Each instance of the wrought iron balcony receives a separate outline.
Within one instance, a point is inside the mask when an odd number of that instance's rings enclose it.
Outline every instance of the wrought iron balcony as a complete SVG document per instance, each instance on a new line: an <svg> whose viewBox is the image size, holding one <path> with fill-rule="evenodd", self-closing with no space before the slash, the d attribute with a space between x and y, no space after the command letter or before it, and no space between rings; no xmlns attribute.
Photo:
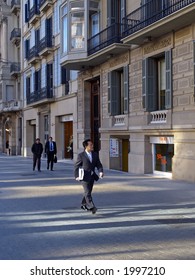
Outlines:
<svg viewBox="0 0 195 280"><path fill-rule="evenodd" d="M29 63L33 63L31 64L35 63L40 60L40 58L38 52L38 48L39 47L36 46L32 47L29 51L27 59L28 59Z"/></svg>
<svg viewBox="0 0 195 280"><path fill-rule="evenodd" d="M195 7L193 4L195 0L175 0L163 1L155 0L151 0L145 4L140 6L140 7L129 14L123 19L123 25L124 29L122 34L123 38L134 35L136 32L140 31L145 28L162 19L168 18L170 15L174 15L174 18L170 18L166 26L162 21L160 25L161 29L156 30L156 36L163 34L163 28L165 33L171 30L182 28L182 26L192 23L195 17ZM179 12L177 17L176 13L185 9L186 7L186 11L181 16ZM129 41L124 39L123 41L129 43L137 43ZM148 36L145 32L145 38Z"/></svg>
<svg viewBox="0 0 195 280"><path fill-rule="evenodd" d="M53 46L52 42L52 38L51 38L47 36L43 38L42 38L39 43L39 54L43 56L45 56L51 53L52 51Z"/></svg>
<svg viewBox="0 0 195 280"><path fill-rule="evenodd" d="M100 32L92 37L88 40L88 55L90 55L99 51L104 48L107 47L112 44L116 43L120 43L122 32L122 24L115 23Z"/></svg>
<svg viewBox="0 0 195 280"><path fill-rule="evenodd" d="M53 4L53 0L40 0L40 11L46 12Z"/></svg>
<svg viewBox="0 0 195 280"><path fill-rule="evenodd" d="M21 29L19 28L14 28L11 33L10 39L14 45L15 44L18 45L20 41L21 37Z"/></svg>
<svg viewBox="0 0 195 280"><path fill-rule="evenodd" d="M47 103L53 101L53 88L46 87L42 88L42 89L38 91L34 91L33 93L27 94L27 103L28 105L33 103L37 103L38 101L39 105L41 103Z"/></svg>
<svg viewBox="0 0 195 280"><path fill-rule="evenodd" d="M21 70L20 63L14 62L15 63L11 63L10 68L10 74L13 76L18 76L19 75Z"/></svg>
<svg viewBox="0 0 195 280"><path fill-rule="evenodd" d="M12 0L11 3L11 12L15 14L20 10L21 1L19 0Z"/></svg>
<svg viewBox="0 0 195 280"><path fill-rule="evenodd" d="M34 24L39 20L40 16L40 11L37 5L32 5L34 6L30 9L29 14L29 23Z"/></svg>

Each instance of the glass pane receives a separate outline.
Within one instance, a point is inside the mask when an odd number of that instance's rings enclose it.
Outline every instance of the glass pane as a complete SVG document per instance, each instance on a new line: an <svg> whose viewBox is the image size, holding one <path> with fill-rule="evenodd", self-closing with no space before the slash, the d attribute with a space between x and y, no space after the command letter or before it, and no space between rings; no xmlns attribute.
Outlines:
<svg viewBox="0 0 195 280"><path fill-rule="evenodd" d="M67 27L67 16L64 16L62 21L63 35L63 45L62 50L63 48L63 53L67 53L67 47L68 49L67 44L67 32L68 34L67 30L68 32Z"/></svg>
<svg viewBox="0 0 195 280"><path fill-rule="evenodd" d="M165 59L163 58L158 61L158 93L158 105L159 103L158 109L160 110L164 110L165 108L165 97L166 81L166 76L165 63Z"/></svg>
<svg viewBox="0 0 195 280"><path fill-rule="evenodd" d="M172 158L174 155L174 145L172 144L156 144L155 147L155 170L158 171L167 172L171 172L172 170Z"/></svg>
<svg viewBox="0 0 195 280"><path fill-rule="evenodd" d="M76 80L78 76L78 71L74 70L71 70L70 73L70 80Z"/></svg>
<svg viewBox="0 0 195 280"><path fill-rule="evenodd" d="M84 48L84 12L80 12L76 13L73 13L71 19L71 35L72 49L79 49Z"/></svg>
<svg viewBox="0 0 195 280"><path fill-rule="evenodd" d="M91 17L92 30L91 34L92 33L91 35L93 36L97 34L98 32L99 34L99 15L97 12L95 15L94 13Z"/></svg>

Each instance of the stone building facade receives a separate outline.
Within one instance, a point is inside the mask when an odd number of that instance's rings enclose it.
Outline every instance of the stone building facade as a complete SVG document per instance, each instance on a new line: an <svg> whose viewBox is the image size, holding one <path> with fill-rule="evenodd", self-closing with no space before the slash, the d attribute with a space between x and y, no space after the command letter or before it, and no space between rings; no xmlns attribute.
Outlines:
<svg viewBox="0 0 195 280"><path fill-rule="evenodd" d="M23 100L21 88L20 68L21 48L21 32L20 9L20 1L16 0L8 1L0 1L0 152L7 153L11 155L21 155L22 151L22 114ZM6 143L9 143L9 149L6 149Z"/></svg>
<svg viewBox="0 0 195 280"><path fill-rule="evenodd" d="M73 137L75 146L75 140L72 135L76 135L77 111L77 72L68 70L61 67L60 63L61 49L60 45L61 39L61 1L51 1L45 0L35 1L32 0L28 1L23 1L22 9L24 25L22 30L23 50L23 66L22 71L23 75L24 105L24 156L32 155L31 151L31 147L36 138L39 137L44 145L50 135L57 142L58 158L71 158L71 154L67 149Z"/></svg>
<svg viewBox="0 0 195 280"><path fill-rule="evenodd" d="M171 176L175 179L187 180L195 182L195 173L191 167L195 162L195 103L194 99L195 55L195 1L191 0L187 1L179 0L158 1L154 0L136 1L115 0L109 1L77 1L77 8L75 2L70 0L62 2L67 6L67 26L63 27L69 35L70 42L74 43L74 48L70 44L65 48L66 52L61 59L61 64L66 68L79 70L78 88L77 150L81 151L83 138L91 137L95 144L95 150L99 151L100 155L105 167L138 174L158 174ZM71 16L76 9L75 15Z"/></svg>

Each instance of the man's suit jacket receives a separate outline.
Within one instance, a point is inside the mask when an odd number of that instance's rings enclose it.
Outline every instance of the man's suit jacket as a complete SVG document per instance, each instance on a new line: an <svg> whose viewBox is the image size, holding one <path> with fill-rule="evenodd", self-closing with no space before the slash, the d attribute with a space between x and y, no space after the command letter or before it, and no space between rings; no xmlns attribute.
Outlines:
<svg viewBox="0 0 195 280"><path fill-rule="evenodd" d="M97 174L95 172L95 168L97 168L99 172L103 172L103 167L98 155L96 152L92 152L92 162L90 162L89 158L86 152L85 151L81 153L80 153L75 164L75 168L74 172L75 178L79 177L79 168L83 168L84 170L84 176L83 181L89 182L90 181L92 176L97 181L99 178Z"/></svg>
<svg viewBox="0 0 195 280"><path fill-rule="evenodd" d="M50 151L50 141L47 141L45 145L45 152L47 155ZM53 145L53 150L55 155L57 152L56 142L54 141L52 141Z"/></svg>

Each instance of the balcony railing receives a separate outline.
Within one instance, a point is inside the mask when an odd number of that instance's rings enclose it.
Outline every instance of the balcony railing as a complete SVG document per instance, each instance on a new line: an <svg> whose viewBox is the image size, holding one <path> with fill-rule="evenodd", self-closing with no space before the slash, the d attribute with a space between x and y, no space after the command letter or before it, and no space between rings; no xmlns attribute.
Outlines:
<svg viewBox="0 0 195 280"><path fill-rule="evenodd" d="M21 29L19 28L14 28L11 33L10 39L11 41L14 40L20 40L21 36Z"/></svg>
<svg viewBox="0 0 195 280"><path fill-rule="evenodd" d="M40 9L41 11L45 11L50 8L53 3L53 0L40 0Z"/></svg>
<svg viewBox="0 0 195 280"><path fill-rule="evenodd" d="M53 94L53 88L46 87L42 88L42 89L38 91L34 91L33 93L27 94L27 104L30 104L41 101L45 99L50 99L54 97Z"/></svg>
<svg viewBox="0 0 195 280"><path fill-rule="evenodd" d="M37 5L35 5L30 9L29 14L29 21L32 20L33 17L35 16L39 16L40 15L40 11Z"/></svg>
<svg viewBox="0 0 195 280"><path fill-rule="evenodd" d="M114 43L120 43L122 31L122 24L115 23L100 32L92 37L88 40L88 55L90 55Z"/></svg>
<svg viewBox="0 0 195 280"><path fill-rule="evenodd" d="M166 110L163 110L159 111L155 111L151 112L151 118L152 118L150 123L153 124L166 123L167 121L167 115L168 111Z"/></svg>
<svg viewBox="0 0 195 280"><path fill-rule="evenodd" d="M33 60L39 58L38 49L38 48L39 47L36 46L32 47L29 51L27 59L29 60Z"/></svg>
<svg viewBox="0 0 195 280"><path fill-rule="evenodd" d="M11 63L10 68L10 73L14 75L17 74L19 74L21 70L20 63L19 63L13 62L15 63Z"/></svg>
<svg viewBox="0 0 195 280"><path fill-rule="evenodd" d="M40 52L47 48L52 48L52 38L45 37L41 39L39 43L39 52Z"/></svg>
<svg viewBox="0 0 195 280"><path fill-rule="evenodd" d="M152 0L147 3L143 5L126 16L123 20L123 25L124 29L123 33L123 37L126 37L157 21L169 15L174 13L187 6L195 2L195 0L172 0L166 1Z"/></svg>

